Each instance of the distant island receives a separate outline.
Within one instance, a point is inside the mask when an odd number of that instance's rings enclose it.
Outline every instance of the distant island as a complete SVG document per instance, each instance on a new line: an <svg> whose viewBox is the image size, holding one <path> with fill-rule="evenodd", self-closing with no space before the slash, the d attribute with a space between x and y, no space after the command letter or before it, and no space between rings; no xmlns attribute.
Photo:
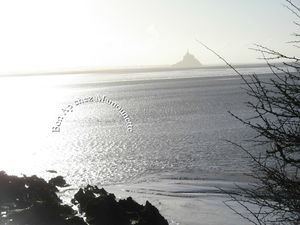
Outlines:
<svg viewBox="0 0 300 225"><path fill-rule="evenodd" d="M193 55L189 53L189 49L186 54L184 56L182 60L172 66L175 68L194 68L201 67L202 65L198 59Z"/></svg>
<svg viewBox="0 0 300 225"><path fill-rule="evenodd" d="M22 73L0 74L0 77L25 76L53 75L70 74L113 74L134 73L157 72L177 71L182 70L206 69L228 69L228 65L204 65L192 54L188 50L184 56L183 56L182 60L174 64L168 65L139 66L133 67L127 67L105 68L83 69L69 69L57 71L48 71L32 72ZM266 63L251 63L249 64L231 64L236 68L245 68L262 67L266 67Z"/></svg>

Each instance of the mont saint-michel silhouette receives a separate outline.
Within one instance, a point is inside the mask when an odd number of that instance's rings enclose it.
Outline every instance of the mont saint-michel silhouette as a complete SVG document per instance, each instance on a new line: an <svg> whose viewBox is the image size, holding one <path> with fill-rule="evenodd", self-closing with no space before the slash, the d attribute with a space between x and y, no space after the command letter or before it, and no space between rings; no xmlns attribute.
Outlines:
<svg viewBox="0 0 300 225"><path fill-rule="evenodd" d="M198 59L187 50L187 51L182 60L177 63L173 65L173 67L180 68L194 68L202 66L202 65Z"/></svg>

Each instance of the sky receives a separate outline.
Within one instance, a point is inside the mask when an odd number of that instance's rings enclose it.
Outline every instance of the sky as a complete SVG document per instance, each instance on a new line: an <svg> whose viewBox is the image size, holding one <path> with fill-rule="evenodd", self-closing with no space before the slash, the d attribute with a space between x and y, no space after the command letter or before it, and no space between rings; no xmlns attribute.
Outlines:
<svg viewBox="0 0 300 225"><path fill-rule="evenodd" d="M170 65L179 61L188 49L193 54L205 65L223 64L218 58L197 43L196 39L206 44L232 63L255 63L260 55L256 52L249 50L255 43L262 44L291 55L296 55L298 50L286 43L294 38L290 35L298 29L293 23L297 18L284 7L285 0L156 0L25 0L0 0L0 73L72 70L80 69Z"/></svg>

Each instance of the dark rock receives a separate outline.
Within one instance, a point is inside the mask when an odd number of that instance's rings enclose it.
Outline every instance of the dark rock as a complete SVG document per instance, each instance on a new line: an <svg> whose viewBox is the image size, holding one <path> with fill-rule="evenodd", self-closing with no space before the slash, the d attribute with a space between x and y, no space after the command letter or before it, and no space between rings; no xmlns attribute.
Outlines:
<svg viewBox="0 0 300 225"><path fill-rule="evenodd" d="M119 205L125 210L131 221L138 221L140 218L140 213L143 209L144 207L136 202L130 197L129 196L126 200L124 199L119 200Z"/></svg>
<svg viewBox="0 0 300 225"><path fill-rule="evenodd" d="M57 173L57 171L53 170L46 170L46 172L53 173Z"/></svg>
<svg viewBox="0 0 300 225"><path fill-rule="evenodd" d="M156 208L147 201L145 206L141 205L136 202L130 197L129 198L117 201L114 195L108 193L103 189L99 189L94 186L88 186L85 188L80 190L74 195L74 199L71 201L75 204L78 204L81 212L86 214L85 215L88 223L92 225L129 225L133 224L140 225L168 225L168 222L160 214L157 208Z"/></svg>
<svg viewBox="0 0 300 225"><path fill-rule="evenodd" d="M130 197L126 198L128 199L123 199L119 200L119 203L121 207L129 212L138 212L142 211L144 207L136 202Z"/></svg>
<svg viewBox="0 0 300 225"><path fill-rule="evenodd" d="M27 208L17 211L13 212L8 216L10 220L7 224L11 224L15 225L16 224L45 225L52 224L63 225L67 224L66 219L67 218L71 216L74 216L75 212L71 209L73 208L63 205L57 205L57 204L41 202L42 203L35 202L31 207Z"/></svg>
<svg viewBox="0 0 300 225"><path fill-rule="evenodd" d="M69 219L66 220L68 221L66 221L68 225L87 225L82 218L77 217L73 217Z"/></svg>
<svg viewBox="0 0 300 225"><path fill-rule="evenodd" d="M115 199L111 196L107 195L108 196L100 196L92 200L87 206L85 213L87 220L88 223L92 225L125 225L130 225L130 223L129 219L126 214L126 213L119 205Z"/></svg>
<svg viewBox="0 0 300 225"><path fill-rule="evenodd" d="M66 182L64 178L61 176L57 176L57 177L50 179L48 183L51 185L59 187L65 187L69 186Z"/></svg>
<svg viewBox="0 0 300 225"><path fill-rule="evenodd" d="M56 193L58 191L56 187L48 183L44 180L35 176L28 177L24 176L24 177L9 176L4 172L0 172L0 211L5 212L0 218L0 224L15 225L70 225L69 220L77 220L78 225L82 225L87 223L79 223L80 219L74 216L76 212L69 206L60 204L63 202L59 199Z"/></svg>
<svg viewBox="0 0 300 225"><path fill-rule="evenodd" d="M80 212L84 212L88 223L92 225L100 224L103 225L128 225L130 224L125 212L121 208L116 200L115 196L106 192L103 188L101 189L95 186L88 185L85 189L81 189L74 195L74 199L71 201L75 204L79 204Z"/></svg>
<svg viewBox="0 0 300 225"><path fill-rule="evenodd" d="M58 177L51 179L48 183L44 180L35 176L25 177L7 176L4 172L0 172L0 224L11 225L88 225L124 225L168 225L168 223L160 214L158 210L147 201L145 206L139 204L130 197L129 198L117 201L115 195L106 192L103 188L99 189L98 187L89 185L80 189L74 196L71 202L79 208L79 212L85 216L86 222L81 218L77 216L77 212L71 206L63 205L61 200L57 195L58 190L55 186L65 186L66 184L62 177Z"/></svg>
<svg viewBox="0 0 300 225"><path fill-rule="evenodd" d="M147 201L145 206L141 213L141 219L138 224L139 225L154 225L152 224L159 225L168 225L168 224L167 220L162 217L157 208L153 206L150 202Z"/></svg>
<svg viewBox="0 0 300 225"><path fill-rule="evenodd" d="M56 188L48 184L46 181L35 176L28 177L24 176L24 177L9 176L2 172L0 174L0 208L6 205L15 208L23 208L31 206L32 203L37 201L44 202L55 203L59 203L62 201L58 197L55 192L58 191Z"/></svg>

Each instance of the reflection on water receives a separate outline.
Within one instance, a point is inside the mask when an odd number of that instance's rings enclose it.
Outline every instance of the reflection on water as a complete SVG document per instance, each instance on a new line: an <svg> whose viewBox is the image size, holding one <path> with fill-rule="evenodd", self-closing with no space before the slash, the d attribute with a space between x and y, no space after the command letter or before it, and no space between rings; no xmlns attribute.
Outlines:
<svg viewBox="0 0 300 225"><path fill-rule="evenodd" d="M209 173L228 173L243 172L248 170L247 161L243 160L243 153L225 143L223 139L239 140L248 136L248 132L241 124L230 117L227 111L232 110L238 114L247 116L248 112L242 103L247 99L240 87L240 80L235 77L221 77L217 79L173 79L149 82L128 82L106 83L121 80L138 80L175 77L176 78L204 76L208 74L222 75L229 75L228 71L213 70L209 71L195 71L177 71L160 73L116 75L72 75L1 78L0 87L1 116L0 120L1 124L0 162L1 168L11 174L37 174L46 178L50 175L45 171L50 169L66 176L68 181L74 184L93 183L113 183L128 182L142 177L161 173L180 172L193 174L204 177ZM52 134L52 128L63 108L77 99L86 96L106 96L124 108L129 116L134 127L134 132L130 133L126 131L126 123L118 111L106 104L84 104L68 115L61 126L61 132Z"/></svg>

